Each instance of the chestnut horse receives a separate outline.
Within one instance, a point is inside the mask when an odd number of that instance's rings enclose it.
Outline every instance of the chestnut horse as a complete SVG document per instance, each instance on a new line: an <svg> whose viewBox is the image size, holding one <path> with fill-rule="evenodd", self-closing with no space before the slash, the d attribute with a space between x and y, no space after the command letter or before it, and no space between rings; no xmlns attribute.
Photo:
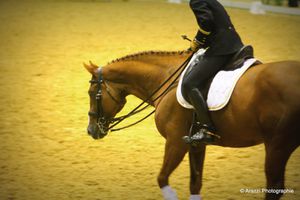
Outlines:
<svg viewBox="0 0 300 200"><path fill-rule="evenodd" d="M126 96L132 94L155 107L155 120L157 128L162 136L166 139L163 165L157 179L165 199L176 200L176 194L168 184L169 176L181 162L187 152L189 152L190 168L190 189L191 199L201 199L199 193L202 186L202 174L206 147L204 144L197 148L191 147L183 142L182 136L188 135L192 122L193 111L186 109L179 105L176 99L176 87L170 87L164 95L158 95L166 89L167 85L163 86L156 95L150 96L191 54L188 52L143 52L118 59L100 68L91 63L84 66L92 75L91 85L89 89L90 105L88 133L96 139L105 137L116 114L122 109L126 102ZM291 154L300 145L300 62L294 61L284 61L257 65L248 69L238 82L227 106L221 110L209 112L221 138L215 145L227 147L247 147L264 143L266 154L265 162L266 188L279 190L284 188L284 176L286 164ZM266 200L279 199L283 193L266 193Z"/></svg>

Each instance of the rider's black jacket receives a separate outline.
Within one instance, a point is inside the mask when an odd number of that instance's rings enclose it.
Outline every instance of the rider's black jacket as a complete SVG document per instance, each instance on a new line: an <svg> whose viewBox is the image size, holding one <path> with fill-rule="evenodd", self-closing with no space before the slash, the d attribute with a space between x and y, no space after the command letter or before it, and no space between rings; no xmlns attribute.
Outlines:
<svg viewBox="0 0 300 200"><path fill-rule="evenodd" d="M209 47L205 55L226 55L231 54L238 51L243 45L243 44L230 19L230 18L222 5L216 0L190 0L190 6L194 13L198 23L199 29L197 33L196 38L202 45L202 47Z"/></svg>

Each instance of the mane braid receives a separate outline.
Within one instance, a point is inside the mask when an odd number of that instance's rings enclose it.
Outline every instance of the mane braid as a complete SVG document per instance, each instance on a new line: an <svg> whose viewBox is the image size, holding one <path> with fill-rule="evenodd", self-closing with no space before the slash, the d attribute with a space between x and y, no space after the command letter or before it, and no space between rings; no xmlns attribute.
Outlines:
<svg viewBox="0 0 300 200"><path fill-rule="evenodd" d="M146 51L140 52L133 54L127 55L123 57L115 59L109 62L108 65L114 63L124 61L133 60L139 58L140 56L149 55L174 55L178 54L180 55L185 54L190 52L185 50L184 50L182 51Z"/></svg>

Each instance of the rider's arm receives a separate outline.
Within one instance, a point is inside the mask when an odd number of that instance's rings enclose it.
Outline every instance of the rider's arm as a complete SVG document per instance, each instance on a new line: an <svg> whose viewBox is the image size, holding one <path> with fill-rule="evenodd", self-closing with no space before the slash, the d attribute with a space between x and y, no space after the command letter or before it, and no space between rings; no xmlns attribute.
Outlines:
<svg viewBox="0 0 300 200"><path fill-rule="evenodd" d="M213 29L213 19L214 21L213 15L206 1L200 0L191 0L190 2L190 6L194 13L198 24L199 25L199 29L195 37L194 42L198 43L200 47L207 47L206 44L206 39Z"/></svg>

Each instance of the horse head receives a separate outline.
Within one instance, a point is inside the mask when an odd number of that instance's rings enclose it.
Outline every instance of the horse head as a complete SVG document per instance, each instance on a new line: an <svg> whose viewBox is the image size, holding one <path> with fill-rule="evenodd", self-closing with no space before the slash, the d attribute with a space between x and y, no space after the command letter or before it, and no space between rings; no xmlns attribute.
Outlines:
<svg viewBox="0 0 300 200"><path fill-rule="evenodd" d="M90 99L89 122L87 130L88 134L92 136L95 140L96 139L102 138L107 135L107 134L110 129L110 124L114 122L115 116L124 106L126 102L125 96L120 89L117 84L107 80L103 77L102 68L99 67L91 62L88 64L84 64L84 66L87 70L92 75L92 79L90 81L91 84L88 92Z"/></svg>

